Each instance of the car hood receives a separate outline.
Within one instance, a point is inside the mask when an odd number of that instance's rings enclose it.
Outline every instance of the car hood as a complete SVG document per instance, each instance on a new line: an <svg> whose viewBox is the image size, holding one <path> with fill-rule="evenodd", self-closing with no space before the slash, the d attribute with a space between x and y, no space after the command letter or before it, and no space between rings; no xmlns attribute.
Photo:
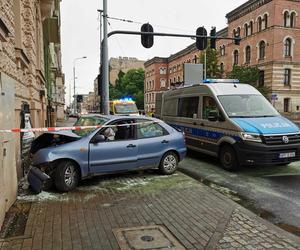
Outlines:
<svg viewBox="0 0 300 250"><path fill-rule="evenodd" d="M278 117L273 117L251 118L232 118L233 121L246 132L250 133L267 134L278 134L295 133L300 132L299 127L292 122L285 118L281 116L276 116Z"/></svg>
<svg viewBox="0 0 300 250"><path fill-rule="evenodd" d="M48 132L41 135L33 141L31 146L30 153L34 154L41 149L64 144L79 140L81 137L77 135L70 130L66 131Z"/></svg>

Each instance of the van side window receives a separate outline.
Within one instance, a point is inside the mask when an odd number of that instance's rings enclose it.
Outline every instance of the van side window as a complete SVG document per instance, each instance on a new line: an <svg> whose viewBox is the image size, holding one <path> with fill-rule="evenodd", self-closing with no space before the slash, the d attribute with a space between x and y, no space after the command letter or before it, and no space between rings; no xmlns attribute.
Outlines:
<svg viewBox="0 0 300 250"><path fill-rule="evenodd" d="M176 117L177 116L176 112L177 104L177 100L179 99L169 99L171 100L166 100L164 104L163 111L163 115L166 116L172 116Z"/></svg>
<svg viewBox="0 0 300 250"><path fill-rule="evenodd" d="M215 111L219 112L218 111L217 105L215 101L212 97L206 96L204 96L203 99L203 106L202 115L202 119L206 119L207 121L209 114L210 111Z"/></svg>
<svg viewBox="0 0 300 250"><path fill-rule="evenodd" d="M198 113L199 97L184 97L186 98L181 98L179 99L178 108L178 116L180 117L184 117L193 118L193 115Z"/></svg>

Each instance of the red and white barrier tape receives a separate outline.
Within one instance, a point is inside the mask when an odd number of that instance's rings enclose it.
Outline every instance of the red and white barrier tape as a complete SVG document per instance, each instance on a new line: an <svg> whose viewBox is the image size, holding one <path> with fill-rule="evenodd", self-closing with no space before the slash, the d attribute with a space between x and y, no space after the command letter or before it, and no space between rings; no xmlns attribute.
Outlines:
<svg viewBox="0 0 300 250"><path fill-rule="evenodd" d="M144 124L148 124L159 123L155 121L150 121L148 122L130 123L114 125L104 125L86 126L82 126L62 127L56 127L40 128L20 129L21 128L8 129L0 130L0 133L18 133L37 132L53 132L71 130L75 130L77 131L87 129L91 129L106 128L111 127L109 128L116 127L129 126Z"/></svg>

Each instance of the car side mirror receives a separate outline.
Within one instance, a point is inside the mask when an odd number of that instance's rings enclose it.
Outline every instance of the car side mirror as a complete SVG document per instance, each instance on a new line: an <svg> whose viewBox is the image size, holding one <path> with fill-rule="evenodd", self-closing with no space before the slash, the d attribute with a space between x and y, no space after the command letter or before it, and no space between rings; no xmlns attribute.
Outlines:
<svg viewBox="0 0 300 250"><path fill-rule="evenodd" d="M101 134L98 134L96 135L92 138L91 143L97 144L98 143L102 142L106 140L105 136Z"/></svg>
<svg viewBox="0 0 300 250"><path fill-rule="evenodd" d="M209 111L208 118L209 121L215 122L219 120L219 115L217 111L213 110L214 111Z"/></svg>

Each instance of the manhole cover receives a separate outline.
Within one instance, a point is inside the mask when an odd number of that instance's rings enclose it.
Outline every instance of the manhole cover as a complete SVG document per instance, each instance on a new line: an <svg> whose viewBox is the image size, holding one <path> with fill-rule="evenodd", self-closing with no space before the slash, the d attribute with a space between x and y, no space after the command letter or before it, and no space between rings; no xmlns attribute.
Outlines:
<svg viewBox="0 0 300 250"><path fill-rule="evenodd" d="M153 226L149 226L129 228L124 228L113 230L116 237L121 250L136 250L159 249L170 249L183 250L185 249L179 242L166 228L162 226L155 225Z"/></svg>

